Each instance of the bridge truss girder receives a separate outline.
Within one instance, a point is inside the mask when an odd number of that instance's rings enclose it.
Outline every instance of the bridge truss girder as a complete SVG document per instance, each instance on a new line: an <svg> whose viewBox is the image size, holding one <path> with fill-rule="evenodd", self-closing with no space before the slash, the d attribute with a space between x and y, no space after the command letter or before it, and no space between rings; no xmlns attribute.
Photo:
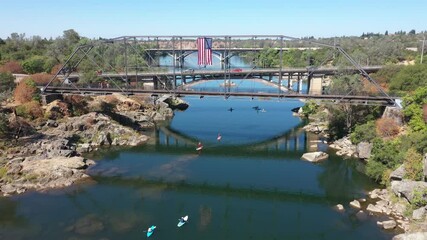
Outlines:
<svg viewBox="0 0 427 240"><path fill-rule="evenodd" d="M129 82L129 69L133 68L129 66L128 55L129 51L133 51L139 56L144 57L137 47L140 44L146 42L150 43L154 41L160 50L160 42L166 42L166 45L172 45L172 52L173 56L178 56L182 59L190 54L183 51L183 41L188 41L188 39L195 39L202 36L122 36L117 38L97 40L94 44L89 44L78 46L65 62L47 85L43 89L44 93L54 81L58 79L58 76L62 76L61 86L66 81L73 71L77 68L84 58L88 59L96 66L103 71L102 67L88 54L99 44L110 44L119 43L124 45L124 66L125 76L123 82ZM360 75L366 79L384 96L394 105L395 103L394 99L387 94L375 80L371 78L367 72L342 48L337 45L332 45L304 39L295 38L283 35L222 35L218 36L204 36L202 37L210 37L216 39L222 39L224 46L223 60L229 63L224 66L224 96L230 96L231 86L226 84L230 79L230 65L228 60L236 54L233 51L232 42L234 38L258 39L263 38L278 42L278 48L280 57L278 85L282 87L283 56L284 40L299 41L323 47L329 48L341 54L359 71ZM177 87L177 75L176 71L177 65L174 58L173 65L173 77L163 80L159 76L157 79L164 89L175 95ZM310 79L318 67L311 66L307 68L306 78ZM120 91L125 93L127 89L123 89L111 79L107 80L113 82ZM147 51L144 53L154 62L157 60ZM74 83L70 84L77 90L79 89ZM146 67L150 68L152 64L146 63ZM277 95L282 95L280 87ZM349 91L345 96L352 94ZM138 66L135 68L137 72ZM249 73L245 78L250 75Z"/></svg>

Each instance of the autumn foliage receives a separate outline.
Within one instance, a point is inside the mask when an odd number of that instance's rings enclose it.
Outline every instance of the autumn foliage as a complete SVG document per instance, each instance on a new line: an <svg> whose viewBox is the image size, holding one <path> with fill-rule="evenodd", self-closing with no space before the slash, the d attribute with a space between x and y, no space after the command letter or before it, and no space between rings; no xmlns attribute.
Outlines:
<svg viewBox="0 0 427 240"><path fill-rule="evenodd" d="M30 76L33 81L38 85L45 85L51 80L53 76L49 74L45 73L37 73Z"/></svg>
<svg viewBox="0 0 427 240"><path fill-rule="evenodd" d="M28 77L29 78L24 78L17 86L14 92L14 97L15 101L22 104L33 101L34 100L39 100L39 90L36 85L32 78Z"/></svg>
<svg viewBox="0 0 427 240"><path fill-rule="evenodd" d="M65 102L71 106L72 112L73 115L78 116L85 114L89 112L87 107L88 105L87 98L84 97L79 95L66 95L68 96L64 96L64 102Z"/></svg>
<svg viewBox="0 0 427 240"><path fill-rule="evenodd" d="M29 102L28 102L21 105L16 108L16 111L17 115L25 118L33 120L44 116L43 110L39 102L34 100Z"/></svg>
<svg viewBox="0 0 427 240"><path fill-rule="evenodd" d="M391 137L395 136L399 133L400 129L399 125L392 119L390 118L381 118L376 121L376 130L378 135L382 137Z"/></svg>
<svg viewBox="0 0 427 240"><path fill-rule="evenodd" d="M8 72L17 74L21 74L24 73L23 69L20 63L16 61L8 61L10 62L6 62L4 65L0 66L0 72Z"/></svg>
<svg viewBox="0 0 427 240"><path fill-rule="evenodd" d="M56 64L56 65L52 67L52 69L50 73L53 75L54 75L61 69L62 65L63 64Z"/></svg>

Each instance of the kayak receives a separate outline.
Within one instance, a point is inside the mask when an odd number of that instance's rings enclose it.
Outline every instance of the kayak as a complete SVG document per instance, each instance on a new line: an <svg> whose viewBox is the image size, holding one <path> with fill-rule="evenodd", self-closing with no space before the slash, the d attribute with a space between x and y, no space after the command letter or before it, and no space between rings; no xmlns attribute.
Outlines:
<svg viewBox="0 0 427 240"><path fill-rule="evenodd" d="M203 149L203 146L199 146L201 147L197 147L196 150L197 151L199 151Z"/></svg>
<svg viewBox="0 0 427 240"><path fill-rule="evenodd" d="M152 225L149 229L148 227L147 233L147 237L150 237L153 233L156 228L157 227L153 225L153 227Z"/></svg>
<svg viewBox="0 0 427 240"><path fill-rule="evenodd" d="M188 215L186 216L181 219L179 219L179 221L177 225L179 227L183 226L188 220Z"/></svg>

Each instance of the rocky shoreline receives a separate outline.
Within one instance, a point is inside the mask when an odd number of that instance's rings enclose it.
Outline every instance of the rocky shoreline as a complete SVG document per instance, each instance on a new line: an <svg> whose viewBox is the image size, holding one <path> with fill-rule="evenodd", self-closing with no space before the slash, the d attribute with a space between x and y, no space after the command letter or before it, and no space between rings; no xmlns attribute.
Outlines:
<svg viewBox="0 0 427 240"><path fill-rule="evenodd" d="M10 147L0 160L0 195L8 196L25 192L29 190L42 191L50 189L66 187L79 182L91 180L86 173L87 168L95 164L93 160L85 158L81 155L93 151L104 146L136 146L144 143L149 139L145 134L146 130L154 127L156 122L168 120L173 117L173 111L165 102L152 103L148 100L138 101L122 95L114 95L113 111L96 111L74 117L65 116L48 119L39 126L34 134L14 140ZM64 113L61 109L62 101L56 100L46 106L46 116L57 116ZM90 102L92 109L98 109L106 104L105 96L96 97Z"/></svg>
<svg viewBox="0 0 427 240"><path fill-rule="evenodd" d="M367 194L370 199L356 199L347 204L351 207L359 211L355 216L361 216L366 214L376 216L384 220L376 222L378 226L386 230L396 231L397 235L392 240L418 240L427 239L427 205L414 210L411 216L408 209L414 200L415 191L427 191L427 182L419 181L410 181L404 179L404 165L403 165L390 174L390 187L382 189L375 189ZM348 136L328 144L330 148L335 150L338 156L356 158L362 161L366 161L370 156L372 148L372 143L363 142L353 145ZM327 122L316 119L311 119L311 122L304 127L305 130L319 135L319 136L327 138L328 134ZM425 154L423 162L424 168L424 176L427 180L427 154ZM339 211L345 211L343 204L339 204L334 207ZM422 194L421 198L427 201L427 196Z"/></svg>

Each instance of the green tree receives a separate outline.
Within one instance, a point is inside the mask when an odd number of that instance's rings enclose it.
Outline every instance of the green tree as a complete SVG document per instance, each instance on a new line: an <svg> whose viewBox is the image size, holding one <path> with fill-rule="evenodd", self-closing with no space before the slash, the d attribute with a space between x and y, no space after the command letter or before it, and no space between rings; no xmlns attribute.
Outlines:
<svg viewBox="0 0 427 240"><path fill-rule="evenodd" d="M421 154L417 152L415 148L411 148L406 152L405 161L405 177L412 180L416 181L420 181L423 180L424 175L423 174L423 166L422 162L423 158Z"/></svg>
<svg viewBox="0 0 427 240"><path fill-rule="evenodd" d="M9 130L8 123L7 115L3 113L0 113L0 138L4 138L8 134Z"/></svg>
<svg viewBox="0 0 427 240"><path fill-rule="evenodd" d="M408 66L405 67L391 79L390 86L390 90L409 91L413 91L417 89L421 86L427 86L427 65L421 64L416 64L418 65Z"/></svg>
<svg viewBox="0 0 427 240"><path fill-rule="evenodd" d="M375 123L374 121L368 121L367 123L360 125L356 125L356 126L350 137L353 144L357 144L361 142L372 142L377 136L375 129L376 128Z"/></svg>
<svg viewBox="0 0 427 240"><path fill-rule="evenodd" d="M407 122L413 131L427 131L427 125L424 120L423 113L423 105L427 103L427 85L423 85L426 87L421 87L412 93L407 95L403 99L403 105L404 109L403 112Z"/></svg>
<svg viewBox="0 0 427 240"><path fill-rule="evenodd" d="M6 90L11 90L15 87L15 83L14 82L15 78L11 73L1 72L0 73L0 93L3 92L8 91Z"/></svg>
<svg viewBox="0 0 427 240"><path fill-rule="evenodd" d="M46 63L46 58L42 56L32 56L32 57L24 61L22 65L23 68L26 73L31 74L39 73L44 72L47 70L45 69Z"/></svg>
<svg viewBox="0 0 427 240"><path fill-rule="evenodd" d="M399 165L403 163L403 160L406 153L400 152L399 147L399 141L385 141L379 138L375 138L373 141L373 147L371 152L371 156L368 160L366 167L366 174L371 178L380 183L386 184L388 178L388 174L392 169L396 169Z"/></svg>
<svg viewBox="0 0 427 240"><path fill-rule="evenodd" d="M351 92L353 96L363 92L363 85L359 75L341 75L333 78L331 84L326 90L328 94L335 95L346 95Z"/></svg>

